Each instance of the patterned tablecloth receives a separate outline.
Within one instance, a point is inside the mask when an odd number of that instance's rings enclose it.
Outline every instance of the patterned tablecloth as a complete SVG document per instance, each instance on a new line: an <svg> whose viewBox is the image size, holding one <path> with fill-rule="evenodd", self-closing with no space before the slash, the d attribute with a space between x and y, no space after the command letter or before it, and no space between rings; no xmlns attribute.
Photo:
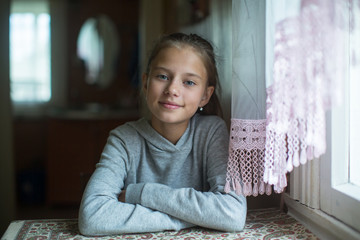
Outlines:
<svg viewBox="0 0 360 240"><path fill-rule="evenodd" d="M125 239L247 239L251 240L260 239L319 239L293 218L286 214L276 209L262 209L260 210L248 210L247 221L245 228L242 232L221 232L198 227L194 228L185 229L178 231L167 231L154 233L138 234L127 234L104 237L84 237L78 232L77 219L57 220L34 220L16 221L12 222L2 238L7 240L14 239L35 239L39 240L52 239Z"/></svg>

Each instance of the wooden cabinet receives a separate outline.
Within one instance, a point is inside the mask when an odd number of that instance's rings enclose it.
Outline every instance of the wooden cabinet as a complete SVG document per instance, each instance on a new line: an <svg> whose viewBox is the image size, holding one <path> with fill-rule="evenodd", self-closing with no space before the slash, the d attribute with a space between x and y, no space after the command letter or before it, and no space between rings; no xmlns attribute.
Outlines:
<svg viewBox="0 0 360 240"><path fill-rule="evenodd" d="M137 117L109 118L91 118L87 119L65 118L49 118L48 127L48 142L47 175L47 203L50 205L71 205L80 203L83 191L89 178L93 172L96 164L99 160L102 151L110 131L120 125L128 121L137 119Z"/></svg>

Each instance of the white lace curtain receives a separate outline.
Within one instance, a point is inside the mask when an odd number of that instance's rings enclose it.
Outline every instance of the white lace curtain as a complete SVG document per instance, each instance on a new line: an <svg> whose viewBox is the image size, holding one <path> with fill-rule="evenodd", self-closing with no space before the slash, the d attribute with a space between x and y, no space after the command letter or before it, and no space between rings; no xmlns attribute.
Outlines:
<svg viewBox="0 0 360 240"><path fill-rule="evenodd" d="M264 167L266 122L266 101L265 66L265 1L233 1L232 4L232 107L232 115L230 133L229 159L226 190L235 189L238 194L251 195L264 194L266 186L263 180ZM266 190L270 193L270 187Z"/></svg>
<svg viewBox="0 0 360 240"><path fill-rule="evenodd" d="M325 140L325 111L339 101L340 85L344 72L343 44L342 33L351 23L351 16L348 11L354 3L352 0L287 0L239 0L232 3L233 73L232 112L226 192L234 189L239 194L246 195L271 194L272 188L280 194L287 185L286 173L298 166L324 153L326 149Z"/></svg>

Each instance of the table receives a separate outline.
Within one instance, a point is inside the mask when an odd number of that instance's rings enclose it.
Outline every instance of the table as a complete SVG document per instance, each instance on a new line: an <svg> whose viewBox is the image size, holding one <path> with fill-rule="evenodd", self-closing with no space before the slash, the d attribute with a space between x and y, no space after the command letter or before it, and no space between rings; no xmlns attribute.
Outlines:
<svg viewBox="0 0 360 240"><path fill-rule="evenodd" d="M171 239L258 239L318 239L316 236L293 218L277 209L269 208L270 209L249 210L247 216L247 220L245 228L242 232L221 232L209 229L198 227L185 229L178 231L166 231L154 233L132 234L122 234L114 236L100 237L86 237L81 235L78 230L77 219L59 219L31 220L13 221L8 228L2 239L10 240L11 239L95 239Z"/></svg>

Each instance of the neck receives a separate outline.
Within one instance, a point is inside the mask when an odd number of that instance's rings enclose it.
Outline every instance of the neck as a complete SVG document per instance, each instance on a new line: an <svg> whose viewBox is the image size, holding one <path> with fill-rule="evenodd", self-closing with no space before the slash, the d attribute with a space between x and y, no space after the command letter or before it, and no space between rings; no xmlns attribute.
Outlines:
<svg viewBox="0 0 360 240"><path fill-rule="evenodd" d="M153 118L151 121L151 123L152 127L162 136L172 143L175 144L176 144L181 137L183 135L187 128L189 121L182 123L173 124L167 123L160 123L162 124L157 123Z"/></svg>

